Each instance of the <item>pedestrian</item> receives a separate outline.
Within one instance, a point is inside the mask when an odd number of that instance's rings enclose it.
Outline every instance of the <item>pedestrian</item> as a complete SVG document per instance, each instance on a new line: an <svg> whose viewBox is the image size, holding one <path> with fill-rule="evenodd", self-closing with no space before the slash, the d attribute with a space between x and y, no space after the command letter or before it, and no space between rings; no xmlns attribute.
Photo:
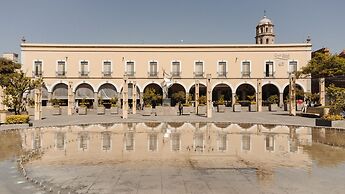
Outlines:
<svg viewBox="0 0 345 194"><path fill-rule="evenodd" d="M183 106L180 100L178 105L179 111L179 115L182 115L183 111Z"/></svg>

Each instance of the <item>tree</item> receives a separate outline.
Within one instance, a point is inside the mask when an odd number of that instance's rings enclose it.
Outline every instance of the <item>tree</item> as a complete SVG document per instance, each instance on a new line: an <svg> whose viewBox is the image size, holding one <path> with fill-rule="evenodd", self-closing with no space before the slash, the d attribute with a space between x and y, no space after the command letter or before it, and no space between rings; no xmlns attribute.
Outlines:
<svg viewBox="0 0 345 194"><path fill-rule="evenodd" d="M344 75L345 73L345 59L337 55L318 53L316 53L314 57L310 60L307 66L303 67L301 71L297 73L300 75L311 75L313 79L314 78L329 77L340 75Z"/></svg>
<svg viewBox="0 0 345 194"><path fill-rule="evenodd" d="M21 65L10 60L5 59L0 57L0 86L5 88L8 85L9 81L13 74L15 74L18 69L20 69Z"/></svg>
<svg viewBox="0 0 345 194"><path fill-rule="evenodd" d="M162 96L158 94L157 94L156 90L152 88L147 88L149 89L146 89L143 95L143 100L146 106L147 105L152 105L152 102L155 101L160 101L162 98Z"/></svg>
<svg viewBox="0 0 345 194"><path fill-rule="evenodd" d="M345 88L335 87L334 84L332 84L328 87L327 88L327 95L329 96L330 102L330 113L334 115L339 114L340 114L341 111L345 110Z"/></svg>
<svg viewBox="0 0 345 194"><path fill-rule="evenodd" d="M178 92L177 92L173 94L172 93L172 97L176 102L180 102L185 103L186 97L186 95L184 91L180 91Z"/></svg>
<svg viewBox="0 0 345 194"><path fill-rule="evenodd" d="M42 79L40 79L34 80L28 77L21 71L17 71L10 76L12 77L8 77L6 83L6 87L4 91L5 96L4 100L4 104L10 108L13 109L16 115L21 113L21 112L26 110L24 100L23 102L23 97L25 93L35 88L43 86L42 85Z"/></svg>

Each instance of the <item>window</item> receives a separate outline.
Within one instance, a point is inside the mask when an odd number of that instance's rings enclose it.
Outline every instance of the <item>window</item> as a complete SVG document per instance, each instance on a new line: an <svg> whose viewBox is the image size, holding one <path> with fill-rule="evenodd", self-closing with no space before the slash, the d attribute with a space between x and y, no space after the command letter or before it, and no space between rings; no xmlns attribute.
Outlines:
<svg viewBox="0 0 345 194"><path fill-rule="evenodd" d="M106 76L110 76L112 72L111 69L111 62L109 61L104 61L103 64L103 75Z"/></svg>
<svg viewBox="0 0 345 194"><path fill-rule="evenodd" d="M149 143L149 151L157 151L158 137L156 136L159 136L155 133L150 134L148 135Z"/></svg>
<svg viewBox="0 0 345 194"><path fill-rule="evenodd" d="M265 68L265 76L268 77L273 77L274 75L274 70L273 66L274 68L273 63L272 61L268 61L267 63L266 61Z"/></svg>
<svg viewBox="0 0 345 194"><path fill-rule="evenodd" d="M32 134L33 144L33 149L37 149L41 148L41 138L40 134L34 133Z"/></svg>
<svg viewBox="0 0 345 194"><path fill-rule="evenodd" d="M267 135L265 139L266 143L266 150L269 151L274 151L274 136L272 135Z"/></svg>
<svg viewBox="0 0 345 194"><path fill-rule="evenodd" d="M88 69L89 71L88 65L88 61L81 61L80 64L80 76L88 76L88 72L89 74Z"/></svg>
<svg viewBox="0 0 345 194"><path fill-rule="evenodd" d="M180 76L180 62L174 61L176 62L172 62L172 76Z"/></svg>
<svg viewBox="0 0 345 194"><path fill-rule="evenodd" d="M203 77L203 62L195 62L195 72L194 73L195 77Z"/></svg>
<svg viewBox="0 0 345 194"><path fill-rule="evenodd" d="M125 134L125 147L126 151L133 151L134 149L134 134L133 132L129 132Z"/></svg>
<svg viewBox="0 0 345 194"><path fill-rule="evenodd" d="M158 72L157 71L157 62L153 61L152 60L149 64L149 75L150 77L154 77L157 76Z"/></svg>
<svg viewBox="0 0 345 194"><path fill-rule="evenodd" d="M83 150L87 150L88 148L88 138L89 140L88 135L87 133L81 133L79 136L79 149Z"/></svg>
<svg viewBox="0 0 345 194"><path fill-rule="evenodd" d="M204 146L204 141L203 134L201 133L196 133L194 136L194 142L195 150L198 151L203 152Z"/></svg>
<svg viewBox="0 0 345 194"><path fill-rule="evenodd" d="M42 76L42 61L35 61L34 64L34 76L38 77L36 76Z"/></svg>
<svg viewBox="0 0 345 194"><path fill-rule="evenodd" d="M266 41L266 44L269 44L269 39L267 37Z"/></svg>
<svg viewBox="0 0 345 194"><path fill-rule="evenodd" d="M219 62L218 65L218 76L222 77L226 77L227 72L226 71L226 62Z"/></svg>
<svg viewBox="0 0 345 194"><path fill-rule="evenodd" d="M251 146L250 143L250 135L245 134L247 135L242 135L242 150L244 150L249 151Z"/></svg>
<svg viewBox="0 0 345 194"><path fill-rule="evenodd" d="M58 132L56 135L56 148L61 150L65 148L65 134L61 132Z"/></svg>
<svg viewBox="0 0 345 194"><path fill-rule="evenodd" d="M289 73L296 73L297 71L297 61L290 61L289 64L289 71L288 69Z"/></svg>
<svg viewBox="0 0 345 194"><path fill-rule="evenodd" d="M108 132L103 132L102 135L102 149L105 150L110 150L111 146L111 134Z"/></svg>
<svg viewBox="0 0 345 194"><path fill-rule="evenodd" d="M66 72L65 67L65 61L58 61L57 67L58 65L57 70L57 75L60 76L65 76Z"/></svg>
<svg viewBox="0 0 345 194"><path fill-rule="evenodd" d="M178 133L172 133L171 136L171 141L172 151L180 151L180 134Z"/></svg>
<svg viewBox="0 0 345 194"><path fill-rule="evenodd" d="M242 62L242 76L245 77L250 77L250 62L248 61L244 61L246 62Z"/></svg>
<svg viewBox="0 0 345 194"><path fill-rule="evenodd" d="M134 71L134 62L132 62L130 61L126 63L126 74L129 76L134 76L135 72Z"/></svg>
<svg viewBox="0 0 345 194"><path fill-rule="evenodd" d="M221 151L226 151L227 149L227 134L219 134L219 135L218 139L219 137L218 150Z"/></svg>

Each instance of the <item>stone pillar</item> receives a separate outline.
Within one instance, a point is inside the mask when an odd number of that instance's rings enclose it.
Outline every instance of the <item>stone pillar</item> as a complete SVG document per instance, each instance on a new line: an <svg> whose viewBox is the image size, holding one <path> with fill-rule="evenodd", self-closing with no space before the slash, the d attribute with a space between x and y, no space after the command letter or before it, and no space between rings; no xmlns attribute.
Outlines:
<svg viewBox="0 0 345 194"><path fill-rule="evenodd" d="M289 103L290 101L289 105L290 111L289 109L289 114L292 116L296 116L296 93L295 89L296 85L296 78L294 74L291 74L289 78L289 96L290 98Z"/></svg>
<svg viewBox="0 0 345 194"><path fill-rule="evenodd" d="M285 106L284 105L283 93L280 93L279 98L279 106L281 107Z"/></svg>
<svg viewBox="0 0 345 194"><path fill-rule="evenodd" d="M127 75L124 75L123 81L124 79L124 81L122 93L123 100L122 109L123 114L122 118L125 119L129 118L128 117L128 79Z"/></svg>
<svg viewBox="0 0 345 194"><path fill-rule="evenodd" d="M236 96L235 98L236 94L237 93L232 93L232 108L236 102Z"/></svg>
<svg viewBox="0 0 345 194"><path fill-rule="evenodd" d="M257 79L257 93L256 98L257 110L258 112L262 112L262 79Z"/></svg>
<svg viewBox="0 0 345 194"><path fill-rule="evenodd" d="M325 100L325 78L320 78L319 83L319 92L320 98L319 96L321 106L325 106L326 105Z"/></svg>
<svg viewBox="0 0 345 194"><path fill-rule="evenodd" d="M34 120L41 120L42 118L42 95L41 88L37 88L36 90L35 88L35 105Z"/></svg>
<svg viewBox="0 0 345 194"><path fill-rule="evenodd" d="M132 87L133 85L132 99L133 99L132 106L132 113L135 114L136 114L136 110L137 102L136 103L137 98L136 81L133 81Z"/></svg>
<svg viewBox="0 0 345 194"><path fill-rule="evenodd" d="M96 109L97 109L98 105L98 93L96 92L94 92L94 99L93 108Z"/></svg>
<svg viewBox="0 0 345 194"><path fill-rule="evenodd" d="M195 102L195 113L198 113L198 109L199 101L198 103L199 99L199 91L200 85L199 80L196 80L195 83L195 98L194 96Z"/></svg>
<svg viewBox="0 0 345 194"><path fill-rule="evenodd" d="M189 102L189 99L188 101L189 97L189 92L186 92L186 104L190 103Z"/></svg>
<svg viewBox="0 0 345 194"><path fill-rule="evenodd" d="M212 98L211 80L212 79L211 74L207 74L206 84L207 90L206 94L207 96L207 118L212 118L212 111L213 107Z"/></svg>
<svg viewBox="0 0 345 194"><path fill-rule="evenodd" d="M6 122L6 118L7 114L6 115L6 110L3 109L5 108L3 102L4 98L4 94L3 89L4 88L0 87L0 123L4 123Z"/></svg>
<svg viewBox="0 0 345 194"><path fill-rule="evenodd" d="M52 92L48 92L48 101L47 106L52 106L51 100L53 95L53 93Z"/></svg>
<svg viewBox="0 0 345 194"><path fill-rule="evenodd" d="M74 96L72 88L73 82L70 81L68 84L68 109L67 111L68 115L72 115L73 114L75 105L73 104L75 103Z"/></svg>
<svg viewBox="0 0 345 194"><path fill-rule="evenodd" d="M140 93L139 97L140 107L140 111L141 109L141 108L143 104L143 94L145 93L141 92Z"/></svg>

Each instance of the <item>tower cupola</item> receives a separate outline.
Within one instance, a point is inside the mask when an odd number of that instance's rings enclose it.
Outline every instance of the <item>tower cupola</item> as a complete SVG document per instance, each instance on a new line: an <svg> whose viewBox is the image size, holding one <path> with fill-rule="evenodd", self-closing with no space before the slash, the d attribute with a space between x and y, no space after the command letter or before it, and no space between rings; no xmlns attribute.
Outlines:
<svg viewBox="0 0 345 194"><path fill-rule="evenodd" d="M266 17L266 14L263 15L265 16L261 19L256 27L256 44L273 44L275 40L274 27L273 23L272 22L269 18Z"/></svg>

